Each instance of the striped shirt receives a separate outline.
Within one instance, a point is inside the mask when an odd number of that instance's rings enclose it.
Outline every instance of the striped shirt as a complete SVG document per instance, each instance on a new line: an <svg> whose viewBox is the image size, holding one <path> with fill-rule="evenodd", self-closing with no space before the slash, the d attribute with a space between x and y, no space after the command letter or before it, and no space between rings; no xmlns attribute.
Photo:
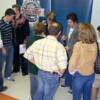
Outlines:
<svg viewBox="0 0 100 100"><path fill-rule="evenodd" d="M0 28L1 34L1 38L3 42L3 46L5 47L12 46L12 28L11 24L8 23L3 20L0 20Z"/></svg>
<svg viewBox="0 0 100 100"><path fill-rule="evenodd" d="M54 72L59 71L57 70L61 69L59 70L66 69L67 63L67 58L66 51L62 44L58 42L56 38L52 36L47 36L46 38L42 39L39 40L33 43L31 47L29 47L25 53L24 57L28 59L28 60L32 60L33 57L35 61L35 63L38 67L40 69L45 71Z"/></svg>

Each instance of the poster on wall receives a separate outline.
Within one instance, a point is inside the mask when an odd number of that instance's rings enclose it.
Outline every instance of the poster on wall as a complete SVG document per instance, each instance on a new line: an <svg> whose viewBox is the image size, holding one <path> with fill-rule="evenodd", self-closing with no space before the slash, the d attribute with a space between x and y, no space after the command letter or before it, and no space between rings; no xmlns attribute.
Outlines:
<svg viewBox="0 0 100 100"><path fill-rule="evenodd" d="M25 2L24 0L21 8L22 14L28 18L30 20L28 21L34 23L38 21L39 17L42 16L43 18L44 14L44 8L42 8L40 4L40 0L25 0Z"/></svg>
<svg viewBox="0 0 100 100"><path fill-rule="evenodd" d="M32 34L34 30L33 29L34 24L39 21L39 17L44 17L44 10L45 12L44 8L42 8L40 4L40 0L24 0L21 7L21 13L29 20L30 30L30 34Z"/></svg>

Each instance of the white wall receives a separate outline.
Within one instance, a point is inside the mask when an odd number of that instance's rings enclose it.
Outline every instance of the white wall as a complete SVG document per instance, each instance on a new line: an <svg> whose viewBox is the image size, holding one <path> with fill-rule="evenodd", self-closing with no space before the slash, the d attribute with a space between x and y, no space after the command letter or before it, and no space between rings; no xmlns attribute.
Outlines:
<svg viewBox="0 0 100 100"><path fill-rule="evenodd" d="M11 8L14 3L15 5L16 1L17 0L0 0L0 20L1 18L4 14L4 13L7 8Z"/></svg>
<svg viewBox="0 0 100 100"><path fill-rule="evenodd" d="M92 15L91 23L93 24L95 28L98 28L96 27L100 25L100 8L99 10L100 4L100 0L93 0L93 4Z"/></svg>

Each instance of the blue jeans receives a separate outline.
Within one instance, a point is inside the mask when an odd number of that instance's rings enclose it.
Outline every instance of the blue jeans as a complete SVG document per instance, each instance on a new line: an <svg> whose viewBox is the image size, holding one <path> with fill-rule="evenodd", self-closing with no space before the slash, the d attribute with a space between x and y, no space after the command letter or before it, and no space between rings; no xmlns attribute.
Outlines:
<svg viewBox="0 0 100 100"><path fill-rule="evenodd" d="M92 84L94 80L94 74L88 75L89 76L84 76L77 72L76 72L73 78L73 82L72 86L73 92L73 100L81 100L82 93L83 95L83 100L91 100L91 92Z"/></svg>
<svg viewBox="0 0 100 100"><path fill-rule="evenodd" d="M30 89L31 99L34 100L34 96L37 90L38 86L38 76L33 74L30 74Z"/></svg>
<svg viewBox="0 0 100 100"><path fill-rule="evenodd" d="M3 65L2 67L3 57L2 50L0 50L0 90L2 90L3 84L3 78L2 73L2 69Z"/></svg>
<svg viewBox="0 0 100 100"><path fill-rule="evenodd" d="M47 72L41 71L39 71L38 74L38 88L36 94L34 96L34 100L53 100L53 97L55 93L58 86L59 80L59 76L56 74L52 74Z"/></svg>
<svg viewBox="0 0 100 100"><path fill-rule="evenodd" d="M66 71L65 76L65 86L70 88L71 90L72 88L72 82L73 76L68 72L70 71Z"/></svg>
<svg viewBox="0 0 100 100"><path fill-rule="evenodd" d="M5 61L5 74L4 72L5 76L6 77L10 77L11 75L12 68L13 60L13 46L9 46L11 47L5 47L6 51L6 54L3 54L1 51L2 57L2 62L0 62L0 66L2 66L2 68Z"/></svg>

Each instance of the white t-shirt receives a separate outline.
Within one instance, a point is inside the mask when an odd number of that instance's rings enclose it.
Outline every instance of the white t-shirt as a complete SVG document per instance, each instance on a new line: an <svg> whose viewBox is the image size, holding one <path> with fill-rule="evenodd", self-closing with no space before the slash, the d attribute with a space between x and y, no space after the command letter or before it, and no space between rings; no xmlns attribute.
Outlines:
<svg viewBox="0 0 100 100"><path fill-rule="evenodd" d="M97 40L97 41L100 45L100 36Z"/></svg>
<svg viewBox="0 0 100 100"><path fill-rule="evenodd" d="M98 31L96 35L97 35L97 41L100 45L100 37L98 33Z"/></svg>
<svg viewBox="0 0 100 100"><path fill-rule="evenodd" d="M69 31L68 36L68 38L69 40L74 30L74 28L70 28Z"/></svg>

